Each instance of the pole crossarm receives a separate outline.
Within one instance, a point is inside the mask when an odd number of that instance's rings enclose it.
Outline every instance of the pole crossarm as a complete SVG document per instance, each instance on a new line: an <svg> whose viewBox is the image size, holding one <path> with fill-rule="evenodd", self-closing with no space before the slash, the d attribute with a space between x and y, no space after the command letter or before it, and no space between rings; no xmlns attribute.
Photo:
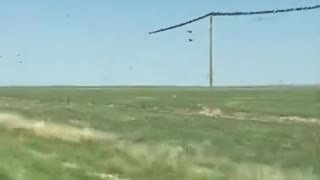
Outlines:
<svg viewBox="0 0 320 180"><path fill-rule="evenodd" d="M161 29L154 31L148 33L150 34L154 34L170 30L184 26L201 20L211 16L241 16L254 15L273 14L286 13L291 12L304 11L318 9L320 8L320 5L314 5L316 6L301 7L285 9L270 10L260 11L239 12L212 12L197 18L191 20L186 22L181 23L176 25Z"/></svg>

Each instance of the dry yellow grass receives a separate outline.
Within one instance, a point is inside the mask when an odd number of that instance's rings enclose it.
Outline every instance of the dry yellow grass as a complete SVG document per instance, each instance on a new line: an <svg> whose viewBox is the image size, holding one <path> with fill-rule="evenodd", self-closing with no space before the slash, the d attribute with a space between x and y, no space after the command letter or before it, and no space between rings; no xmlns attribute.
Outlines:
<svg viewBox="0 0 320 180"><path fill-rule="evenodd" d="M33 133L38 136L50 138L56 138L67 141L75 142L79 142L83 140L112 140L118 137L114 134L95 130L88 127L80 128L67 125L43 121L44 120L31 120L19 115L10 113L0 113L0 124L7 128L14 129L22 129L26 131L29 131Z"/></svg>

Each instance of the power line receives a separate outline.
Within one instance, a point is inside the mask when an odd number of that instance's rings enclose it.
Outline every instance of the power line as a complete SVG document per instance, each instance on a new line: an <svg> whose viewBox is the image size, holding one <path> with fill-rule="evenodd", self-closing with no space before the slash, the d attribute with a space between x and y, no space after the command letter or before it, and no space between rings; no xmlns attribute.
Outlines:
<svg viewBox="0 0 320 180"><path fill-rule="evenodd" d="M202 16L189 21L172 26L155 31L149 33L149 34L153 34L162 32L170 30L184 26L209 17L210 17L210 36L209 65L209 74L210 72L209 79L209 84L211 88L213 85L213 46L213 17L216 16L241 16L252 15L273 14L286 13L290 12L303 11L311 10L320 8L320 5L316 5L314 6L305 7L301 7L286 9L281 9L271 10L261 11L241 12L212 12L208 14Z"/></svg>
<svg viewBox="0 0 320 180"><path fill-rule="evenodd" d="M186 22L181 23L176 25L161 29L151 32L149 32L149 34L153 34L162 32L177 28L187 25L206 18L210 16L240 16L253 15L272 14L286 13L291 12L304 11L318 9L320 8L320 5L314 5L316 6L301 7L285 9L267 10L263 11L259 11L241 12L212 12L197 18L191 20Z"/></svg>

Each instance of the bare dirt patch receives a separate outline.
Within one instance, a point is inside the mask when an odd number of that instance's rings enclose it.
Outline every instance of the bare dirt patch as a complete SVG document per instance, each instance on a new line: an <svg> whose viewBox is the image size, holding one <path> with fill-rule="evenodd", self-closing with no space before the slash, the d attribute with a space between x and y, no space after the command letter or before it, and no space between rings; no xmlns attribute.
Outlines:
<svg viewBox="0 0 320 180"><path fill-rule="evenodd" d="M262 115L252 114L244 112L239 112L227 113L222 110L223 109L217 108L210 108L205 106L204 105L202 110L196 113L190 113L193 114L198 114L213 117L217 117L230 119L243 120L259 121L266 122L290 123L296 123L315 124L320 125L320 119L314 118L310 118L295 116L286 116L266 115Z"/></svg>
<svg viewBox="0 0 320 180"><path fill-rule="evenodd" d="M109 174L101 173L88 173L90 176L95 177L102 179L111 180L131 180L129 179L125 179L121 178L120 179L118 175Z"/></svg>
<svg viewBox="0 0 320 180"><path fill-rule="evenodd" d="M105 107L109 108L114 108L116 106L114 104L110 104Z"/></svg>
<svg viewBox="0 0 320 180"><path fill-rule="evenodd" d="M55 153L46 153L31 149L28 149L27 152L34 157L38 158L42 160L51 160L56 158L59 156Z"/></svg>
<svg viewBox="0 0 320 180"><path fill-rule="evenodd" d="M218 117L223 115L222 110L218 108L211 108L211 109L207 107L203 107L203 108L199 113L199 114L209 116L213 116Z"/></svg>
<svg viewBox="0 0 320 180"><path fill-rule="evenodd" d="M1 97L1 99L6 100L16 100L16 98L8 97Z"/></svg>
<svg viewBox="0 0 320 180"><path fill-rule="evenodd" d="M88 122L86 122L84 121L71 119L71 120L68 121L73 125L78 126L76 127L81 127L85 128L86 127L90 127L90 123Z"/></svg>
<svg viewBox="0 0 320 180"><path fill-rule="evenodd" d="M143 100L152 100L156 99L156 97L150 96L140 96L136 97L136 99Z"/></svg>
<svg viewBox="0 0 320 180"><path fill-rule="evenodd" d="M64 162L61 164L64 168L71 169L79 169L78 165L74 163L68 162Z"/></svg>

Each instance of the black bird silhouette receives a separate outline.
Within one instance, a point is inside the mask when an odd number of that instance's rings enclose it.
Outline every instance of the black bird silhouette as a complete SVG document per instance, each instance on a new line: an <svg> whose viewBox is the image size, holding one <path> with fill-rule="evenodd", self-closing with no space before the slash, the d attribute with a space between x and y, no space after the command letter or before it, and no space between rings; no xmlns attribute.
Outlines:
<svg viewBox="0 0 320 180"><path fill-rule="evenodd" d="M193 42L193 39L189 39L188 38L189 42Z"/></svg>
<svg viewBox="0 0 320 180"><path fill-rule="evenodd" d="M186 31L191 34L193 31L191 30Z"/></svg>

